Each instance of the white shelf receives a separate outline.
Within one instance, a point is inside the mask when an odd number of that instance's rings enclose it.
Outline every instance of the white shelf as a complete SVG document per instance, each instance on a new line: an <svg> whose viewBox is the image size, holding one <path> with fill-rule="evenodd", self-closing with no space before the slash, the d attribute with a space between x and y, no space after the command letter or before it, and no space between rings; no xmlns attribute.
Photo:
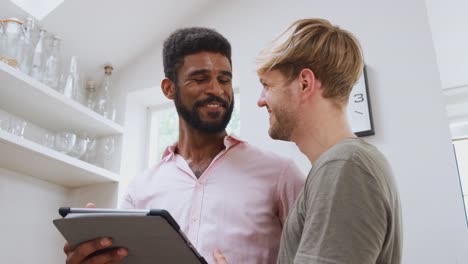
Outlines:
<svg viewBox="0 0 468 264"><path fill-rule="evenodd" d="M23 118L31 121L44 128L59 131L69 131L81 133L85 132L91 135L101 136L122 134L123 130L122 126L104 117L73 100L66 97L57 91L41 83L20 71L4 63L0 62L0 108Z"/></svg>
<svg viewBox="0 0 468 264"><path fill-rule="evenodd" d="M72 188L90 185L100 183L118 182L119 176L114 173L104 169L82 161L64 154L11 134L4 131L0 131L0 167L15 171L31 176L39 178L62 186Z"/></svg>

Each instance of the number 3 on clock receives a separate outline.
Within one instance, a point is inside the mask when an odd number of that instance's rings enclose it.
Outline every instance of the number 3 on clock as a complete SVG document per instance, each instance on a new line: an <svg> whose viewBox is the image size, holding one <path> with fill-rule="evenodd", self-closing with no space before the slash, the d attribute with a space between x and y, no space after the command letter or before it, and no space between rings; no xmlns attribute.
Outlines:
<svg viewBox="0 0 468 264"><path fill-rule="evenodd" d="M353 88L350 95L348 105L347 111L348 119L350 123L353 133L360 137L373 135L375 134L374 129L368 88L366 70L364 66L363 72L360 78L357 83Z"/></svg>

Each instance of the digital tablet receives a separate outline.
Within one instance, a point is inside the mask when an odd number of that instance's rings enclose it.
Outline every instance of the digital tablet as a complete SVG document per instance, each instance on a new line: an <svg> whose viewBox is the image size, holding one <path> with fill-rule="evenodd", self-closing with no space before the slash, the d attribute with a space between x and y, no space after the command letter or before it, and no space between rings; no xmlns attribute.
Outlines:
<svg viewBox="0 0 468 264"><path fill-rule="evenodd" d="M152 209L150 210L123 210L88 208L67 208L63 207L59 209L59 213L63 218L53 220L54 224L66 240L73 246L75 246L87 241L102 237L111 237L113 241L112 248L121 247L128 249L128 254L121 263L131 263L146 264L163 263L208 264L205 260L197 251L186 237L168 211Z"/></svg>

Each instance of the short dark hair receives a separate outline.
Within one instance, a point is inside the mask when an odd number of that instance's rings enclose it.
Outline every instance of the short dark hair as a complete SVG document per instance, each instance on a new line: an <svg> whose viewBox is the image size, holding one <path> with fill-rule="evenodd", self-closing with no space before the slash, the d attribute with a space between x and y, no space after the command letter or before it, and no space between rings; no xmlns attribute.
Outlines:
<svg viewBox="0 0 468 264"><path fill-rule="evenodd" d="M163 62L165 77L171 80L175 83L177 83L177 73L183 62L185 56L194 54L205 51L210 52L219 53L226 56L232 66L231 55L231 46L228 40L218 32L212 29L200 27L190 27L176 30L164 41L163 50Z"/></svg>

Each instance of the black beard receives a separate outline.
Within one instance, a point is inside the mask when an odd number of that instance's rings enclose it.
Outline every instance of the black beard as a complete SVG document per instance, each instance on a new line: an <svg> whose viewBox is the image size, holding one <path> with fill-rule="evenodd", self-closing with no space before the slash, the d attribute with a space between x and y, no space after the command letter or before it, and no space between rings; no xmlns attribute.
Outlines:
<svg viewBox="0 0 468 264"><path fill-rule="evenodd" d="M219 97L212 95L205 99L196 102L191 110L187 108L183 105L181 101L179 87L175 87L175 96L174 100L177 112L189 126L201 132L212 134L223 132L226 128L231 118L234 106L234 98L233 96L231 104ZM200 114L198 110L199 107L210 103L215 102L221 103L222 106L226 108L226 111L220 122L213 123L209 122L205 122L201 120ZM217 117L219 114L214 113L211 117Z"/></svg>

